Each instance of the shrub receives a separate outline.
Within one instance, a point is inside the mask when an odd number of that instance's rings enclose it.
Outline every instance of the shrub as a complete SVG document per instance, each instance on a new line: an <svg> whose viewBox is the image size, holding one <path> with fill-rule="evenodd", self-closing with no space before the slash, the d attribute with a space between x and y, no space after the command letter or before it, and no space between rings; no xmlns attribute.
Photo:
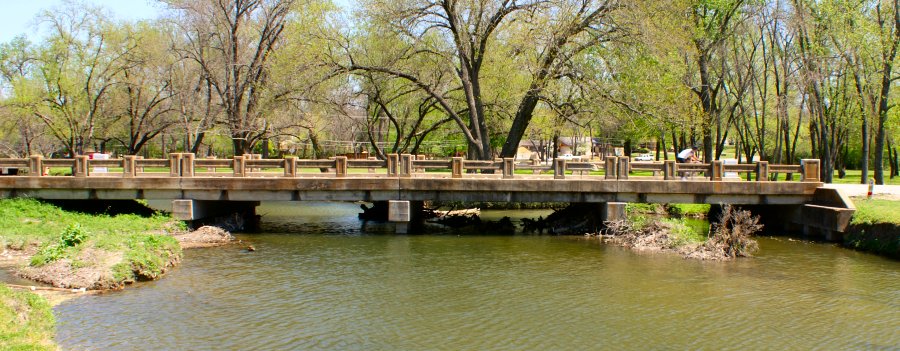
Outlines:
<svg viewBox="0 0 900 351"><path fill-rule="evenodd" d="M66 228L55 243L49 243L40 250L31 258L31 266L41 266L65 257L66 253L69 248L76 247L86 241L88 237L88 233L82 228L80 224L76 223Z"/></svg>
<svg viewBox="0 0 900 351"><path fill-rule="evenodd" d="M727 257L731 258L738 257L748 257L758 250L758 243L751 236L762 229L763 225L758 223L760 217L752 215L750 211L736 209L730 205L724 205L718 223L714 223L712 231L713 235L706 243L707 248L713 251L720 251Z"/></svg>

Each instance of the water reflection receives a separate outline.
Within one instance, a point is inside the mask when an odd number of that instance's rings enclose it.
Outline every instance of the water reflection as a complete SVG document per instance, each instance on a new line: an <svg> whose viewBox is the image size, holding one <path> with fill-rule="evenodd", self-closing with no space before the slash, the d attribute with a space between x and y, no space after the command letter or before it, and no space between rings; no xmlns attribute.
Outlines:
<svg viewBox="0 0 900 351"><path fill-rule="evenodd" d="M59 324L57 341L66 349L457 350L705 349L897 349L900 345L900 278L900 263L827 245L776 239L761 239L759 258L724 263L686 260L674 255L642 254L576 237L524 236L389 235L387 226L361 228L355 217L358 207L352 204L291 204L263 207L265 234L239 235L258 249L253 254L232 247L187 251L183 265L162 280L113 293L71 301L55 309Z"/></svg>

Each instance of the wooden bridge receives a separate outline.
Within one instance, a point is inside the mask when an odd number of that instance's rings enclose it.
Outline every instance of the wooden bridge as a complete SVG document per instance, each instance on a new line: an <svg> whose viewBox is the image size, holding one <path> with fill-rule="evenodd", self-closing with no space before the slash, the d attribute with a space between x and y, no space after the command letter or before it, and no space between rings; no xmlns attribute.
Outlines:
<svg viewBox="0 0 900 351"><path fill-rule="evenodd" d="M86 156L78 156L73 159L45 159L38 155L25 159L0 159L0 167L13 167L27 171L14 176L0 176L0 198L21 197L76 200L171 199L177 218L194 219L207 212L198 210L211 202L254 203L260 201L392 201L399 202L444 201L629 203L688 203L797 206L814 204L823 197L819 175L820 160L804 159L800 165L773 165L763 161L750 164L726 164L720 161L704 164L680 164L673 161L655 162L631 162L629 157L607 157L601 162L573 162L558 158L548 165L505 159L489 161L473 161L460 158L444 159L425 159L421 156L391 154L384 160L337 157L322 160L278 159L261 159L256 155L237 156L230 159L200 159L189 153L173 153L166 159L145 159L135 156L106 160L93 160ZM799 174L793 182L769 181L771 174ZM48 175L47 169L72 170L64 175ZM694 175L688 179L680 179L683 171ZM747 174L753 181L741 180Z"/></svg>

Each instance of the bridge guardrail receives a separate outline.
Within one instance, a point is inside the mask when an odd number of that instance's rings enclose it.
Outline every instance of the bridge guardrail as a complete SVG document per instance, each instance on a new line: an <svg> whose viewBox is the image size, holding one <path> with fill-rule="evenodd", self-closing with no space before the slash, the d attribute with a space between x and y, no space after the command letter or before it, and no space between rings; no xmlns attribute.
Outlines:
<svg viewBox="0 0 900 351"><path fill-rule="evenodd" d="M450 170L450 178L463 178L464 173L481 171L480 177L496 176L508 179L517 177L515 170L531 170L533 175L551 171L555 179L565 179L567 172L580 173L582 177L600 177L589 172L604 170L602 179L613 180L648 177L631 175L636 171L654 172L651 179L676 180L682 172L703 173L710 181L724 181L726 173L750 174L757 181L769 181L772 174L780 173L799 174L801 182L819 182L820 161L816 159L804 159L800 165L771 165L765 161L746 164L725 164L719 160L708 163L678 163L674 161L652 162L631 162L629 157L608 156L603 162L574 162L564 159L557 159L548 165L538 163L534 160L524 163L518 163L512 158L485 161L479 160L465 160L460 157L426 160L423 156L390 154L384 161L373 158L362 160L351 160L343 156L317 160L303 160L292 157L281 159L263 159L256 155L236 156L230 159L197 158L192 153L171 153L168 159L144 159L138 156L125 156L119 159L93 160L85 156L77 156L73 159L45 159L40 156L33 156L27 159L0 159L0 167L14 167L30 170L26 176L37 177L47 176L45 169L51 167L71 167L74 177L92 177L94 167L123 168L118 174L113 172L103 173L104 177L126 177L159 176L166 174L171 177L229 177L319 177L323 176L346 177L350 168L367 168L371 174L382 168L386 177L411 177L420 176L428 170ZM319 174L299 172L303 169L319 169ZM231 169L229 173L221 172L225 169Z"/></svg>

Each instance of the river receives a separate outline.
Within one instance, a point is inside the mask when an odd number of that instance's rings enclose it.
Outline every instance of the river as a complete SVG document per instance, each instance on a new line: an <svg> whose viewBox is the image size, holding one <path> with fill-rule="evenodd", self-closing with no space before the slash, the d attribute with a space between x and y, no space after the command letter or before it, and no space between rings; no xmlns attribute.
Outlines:
<svg viewBox="0 0 900 351"><path fill-rule="evenodd" d="M857 349L900 350L900 263L826 244L762 237L758 257L730 262L703 262L666 254L643 254L598 243L597 239L527 235L457 235L451 232L431 235L393 235L389 225L362 225L355 218L358 205L334 203L262 204L264 233L238 235L244 245L185 251L184 262L161 280L129 286L126 290L71 300L53 308L58 322L57 341L64 349L173 350L595 350L607 349L666 350ZM493 217L524 212L485 212ZM253 244L255 253L241 248Z"/></svg>

